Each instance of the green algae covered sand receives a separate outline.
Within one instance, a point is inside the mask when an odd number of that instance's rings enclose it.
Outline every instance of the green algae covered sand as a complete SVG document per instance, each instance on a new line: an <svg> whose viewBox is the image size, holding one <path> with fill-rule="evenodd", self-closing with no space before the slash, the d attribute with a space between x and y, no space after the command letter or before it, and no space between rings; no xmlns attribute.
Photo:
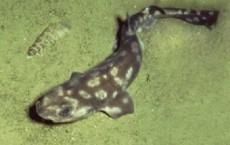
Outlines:
<svg viewBox="0 0 230 145"><path fill-rule="evenodd" d="M229 59L230 53L229 27L230 3L226 0L215 0L209 1L187 0L182 2L176 1L154 1L146 0L124 1L120 0L114 1L66 0L68 1L54 0L27 1L9 0L2 0L0 7L0 47L0 72L1 76L0 83L0 109L0 144L15 145L61 145L65 144L72 145L105 145L109 144L114 145L150 145L154 144L159 145L186 145L203 144L207 145L228 144L230 136L229 132L230 128L229 122L230 118L229 111L230 63ZM72 72L77 71L82 72L105 59L112 51L112 46L115 40L118 26L116 20L117 16L125 18L128 11L131 15L150 5L156 4L163 7L173 7L221 10L217 24L213 26L211 31L204 27L196 27L174 19L159 21L150 32L138 35L145 45L143 56L143 64L137 79L128 90L135 103L135 113L117 120L110 119L101 113L79 122L60 125L46 125L35 121L28 116L28 109L39 96L53 86L67 80ZM69 36L44 49L44 55L27 59L26 54L30 45L48 24L59 21L63 19L70 19L71 27Z"/></svg>

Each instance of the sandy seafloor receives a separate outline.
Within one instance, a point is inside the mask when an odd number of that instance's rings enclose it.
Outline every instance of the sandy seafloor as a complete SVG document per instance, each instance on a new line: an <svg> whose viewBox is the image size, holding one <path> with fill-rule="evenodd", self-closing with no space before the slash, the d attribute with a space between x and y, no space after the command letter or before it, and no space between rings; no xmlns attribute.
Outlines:
<svg viewBox="0 0 230 145"><path fill-rule="evenodd" d="M226 0L187 0L183 1L171 0L96 0L39 0L35 1L17 0L2 0L0 6L0 117L0 145L7 145L124 145L230 145L230 139L230 30L230 2ZM97 113L82 121L63 125L51 126L36 122L28 117L28 108L36 99L42 93L54 86L68 79L73 71L83 72L106 58L112 51L112 46L116 38L117 27L116 17L126 18L126 12L132 14L152 4L160 6L221 10L218 21L211 31L204 27L194 26L178 20L172 19L158 21L151 32L139 35L145 46L142 68L137 78L128 90L135 103L135 113L116 120L110 118L102 113ZM48 47L43 51L43 56L37 56L31 59L26 59L26 52L35 39L49 24L64 19L69 19L72 26L69 36L59 40L55 44Z"/></svg>

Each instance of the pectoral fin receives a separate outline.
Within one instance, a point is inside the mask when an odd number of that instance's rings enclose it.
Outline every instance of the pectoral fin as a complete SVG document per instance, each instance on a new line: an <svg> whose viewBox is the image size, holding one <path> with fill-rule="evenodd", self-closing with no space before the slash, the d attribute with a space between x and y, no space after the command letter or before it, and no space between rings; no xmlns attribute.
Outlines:
<svg viewBox="0 0 230 145"><path fill-rule="evenodd" d="M123 91L123 92L119 94L112 100L101 109L101 111L102 111L109 115L110 116L115 119L120 117L124 115L130 114L134 112L134 105L132 100L128 93L125 91Z"/></svg>
<svg viewBox="0 0 230 145"><path fill-rule="evenodd" d="M73 72L71 75L70 80L77 79L81 77L82 75L82 73L78 72Z"/></svg>
<svg viewBox="0 0 230 145"><path fill-rule="evenodd" d="M79 85L80 79L83 75L82 73L77 72L73 72L71 75L71 76L68 83L70 86L76 86L78 83Z"/></svg>

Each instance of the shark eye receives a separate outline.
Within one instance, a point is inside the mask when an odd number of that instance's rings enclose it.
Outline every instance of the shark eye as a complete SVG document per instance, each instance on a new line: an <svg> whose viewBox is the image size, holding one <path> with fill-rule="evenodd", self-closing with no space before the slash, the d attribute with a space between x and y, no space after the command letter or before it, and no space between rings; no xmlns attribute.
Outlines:
<svg viewBox="0 0 230 145"><path fill-rule="evenodd" d="M67 107L63 109L62 109L59 113L60 116L65 117L69 115L70 115L73 110L73 108L71 107Z"/></svg>

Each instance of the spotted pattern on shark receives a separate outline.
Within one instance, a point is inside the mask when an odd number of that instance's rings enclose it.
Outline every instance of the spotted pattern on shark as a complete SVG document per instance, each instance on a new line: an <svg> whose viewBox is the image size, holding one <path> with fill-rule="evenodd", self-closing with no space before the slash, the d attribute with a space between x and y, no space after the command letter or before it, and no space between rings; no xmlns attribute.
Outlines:
<svg viewBox="0 0 230 145"><path fill-rule="evenodd" d="M154 6L151 6L133 15L127 17L127 18L123 23L120 30L120 35L116 45L116 51L99 64L83 73L75 72L72 75L70 79L63 83L58 85L52 89L43 96L37 100L36 107L36 111L40 117L46 120L50 120L56 123L63 123L77 121L84 119L97 112L103 112L115 119L128 114L132 114L134 111L134 104L132 99L127 90L127 89L137 76L142 62L142 53L141 44L137 36L137 32L146 32L150 30L156 21L166 18L176 18L195 25L203 25L209 28L217 22L218 11L212 10L195 10L175 8L162 8Z"/></svg>

